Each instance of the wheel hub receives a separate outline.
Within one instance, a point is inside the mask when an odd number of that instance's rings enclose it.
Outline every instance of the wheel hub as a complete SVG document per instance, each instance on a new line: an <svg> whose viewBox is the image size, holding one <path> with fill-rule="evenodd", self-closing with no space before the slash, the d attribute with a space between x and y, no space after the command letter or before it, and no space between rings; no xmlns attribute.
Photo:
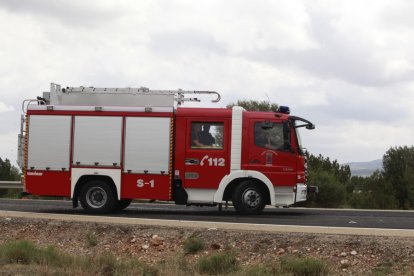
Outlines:
<svg viewBox="0 0 414 276"><path fill-rule="evenodd" d="M253 190L248 190L244 193L243 197L243 200L244 204L252 208L253 208L259 205L260 201L261 200L260 195L257 191Z"/></svg>
<svg viewBox="0 0 414 276"><path fill-rule="evenodd" d="M106 202L107 200L107 196L106 191L99 187L94 187L89 190L88 191L86 197L87 202L91 207L96 208L102 207Z"/></svg>

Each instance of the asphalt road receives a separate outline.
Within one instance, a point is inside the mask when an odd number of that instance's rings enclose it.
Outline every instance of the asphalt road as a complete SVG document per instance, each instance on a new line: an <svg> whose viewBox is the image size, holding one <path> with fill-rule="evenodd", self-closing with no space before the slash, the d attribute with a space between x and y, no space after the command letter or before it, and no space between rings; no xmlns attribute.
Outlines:
<svg viewBox="0 0 414 276"><path fill-rule="evenodd" d="M121 212L110 215L115 217L161 219L194 221L225 222L282 225L316 226L337 227L364 228L403 229L414 230L414 211L386 211L327 209L287 208L266 208L262 215L246 216L238 215L232 207L219 212L217 207L200 207L153 203L133 203L128 208ZM86 215L81 207L73 209L70 201L40 200L22 200L0 199L0 210L58 214L82 214Z"/></svg>

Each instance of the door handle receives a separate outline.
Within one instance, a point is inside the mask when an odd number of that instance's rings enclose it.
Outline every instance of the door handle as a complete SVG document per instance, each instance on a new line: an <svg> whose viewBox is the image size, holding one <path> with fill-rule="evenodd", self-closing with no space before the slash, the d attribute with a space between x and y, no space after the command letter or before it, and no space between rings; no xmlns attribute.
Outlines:
<svg viewBox="0 0 414 276"><path fill-rule="evenodd" d="M185 159L185 164L188 165L199 165L199 162L201 162L197 159Z"/></svg>

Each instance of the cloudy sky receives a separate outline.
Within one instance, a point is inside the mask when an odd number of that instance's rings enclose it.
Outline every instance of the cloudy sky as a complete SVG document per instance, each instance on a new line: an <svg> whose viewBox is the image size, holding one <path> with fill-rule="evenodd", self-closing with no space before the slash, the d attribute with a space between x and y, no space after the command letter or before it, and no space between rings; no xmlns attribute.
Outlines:
<svg viewBox="0 0 414 276"><path fill-rule="evenodd" d="M121 87L146 87L157 89L215 90L221 93L223 101L213 106L222 107L239 99L267 100L291 107L292 114L304 117L315 123L317 128L312 131L302 131L302 141L311 153L327 156L340 162L378 160L392 145L414 145L414 2L409 0L343 1L328 0L316 1L256 1L228 0L224 1L120 0L116 1L0 0L0 157L16 160L17 137L20 127L21 102L49 90L49 83L53 82L68 86Z"/></svg>

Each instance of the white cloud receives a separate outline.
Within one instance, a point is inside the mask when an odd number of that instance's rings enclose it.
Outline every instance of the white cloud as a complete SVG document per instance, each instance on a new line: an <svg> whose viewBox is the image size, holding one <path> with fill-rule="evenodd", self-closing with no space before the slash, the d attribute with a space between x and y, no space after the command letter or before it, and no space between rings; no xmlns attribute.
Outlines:
<svg viewBox="0 0 414 276"><path fill-rule="evenodd" d="M14 110L14 107L13 106L9 106L4 103L0 101L0 113L2 113L9 112Z"/></svg>

